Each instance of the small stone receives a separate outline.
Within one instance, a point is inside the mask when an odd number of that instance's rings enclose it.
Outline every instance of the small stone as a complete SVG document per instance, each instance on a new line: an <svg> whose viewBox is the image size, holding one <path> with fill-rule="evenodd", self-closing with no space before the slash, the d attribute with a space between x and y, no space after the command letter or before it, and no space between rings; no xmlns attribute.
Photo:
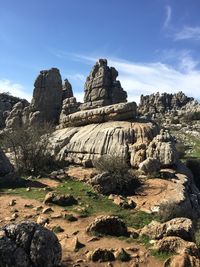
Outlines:
<svg viewBox="0 0 200 267"><path fill-rule="evenodd" d="M32 191L31 190L31 188L29 187L25 190L28 192Z"/></svg>
<svg viewBox="0 0 200 267"><path fill-rule="evenodd" d="M31 204L24 204L24 208L33 208L33 205Z"/></svg>
<svg viewBox="0 0 200 267"><path fill-rule="evenodd" d="M81 248L85 247L85 245L79 241L77 237L75 237L72 242L72 249L74 252L78 252Z"/></svg>
<svg viewBox="0 0 200 267"><path fill-rule="evenodd" d="M42 217L41 214L39 217L38 215L37 222L38 224L43 225L46 223L49 223L49 218Z"/></svg>
<svg viewBox="0 0 200 267"><path fill-rule="evenodd" d="M42 214L46 214L54 211L53 210L53 209L49 207L47 207L42 210Z"/></svg>
<svg viewBox="0 0 200 267"><path fill-rule="evenodd" d="M9 202L9 204L7 205L12 206L16 205L16 201L17 200L13 199Z"/></svg>

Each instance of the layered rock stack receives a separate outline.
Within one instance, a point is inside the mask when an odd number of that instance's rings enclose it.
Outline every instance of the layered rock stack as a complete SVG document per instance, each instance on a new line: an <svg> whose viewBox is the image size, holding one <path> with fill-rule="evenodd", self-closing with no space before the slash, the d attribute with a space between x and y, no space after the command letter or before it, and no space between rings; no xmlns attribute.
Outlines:
<svg viewBox="0 0 200 267"><path fill-rule="evenodd" d="M118 75L118 74L117 70L113 67L108 67L107 64L107 60L105 59L99 59L99 60L94 66L90 74L86 80L85 87L84 104L80 106L82 110L95 108L114 104L119 103L126 102L127 100L127 94L123 89L121 86L120 82L116 79Z"/></svg>

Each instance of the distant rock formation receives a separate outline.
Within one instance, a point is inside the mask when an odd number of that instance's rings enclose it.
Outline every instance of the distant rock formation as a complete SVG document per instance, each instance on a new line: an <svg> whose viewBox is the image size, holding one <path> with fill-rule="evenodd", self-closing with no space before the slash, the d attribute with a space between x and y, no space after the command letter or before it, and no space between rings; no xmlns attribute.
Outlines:
<svg viewBox="0 0 200 267"><path fill-rule="evenodd" d="M108 67L107 64L107 60L105 59L99 59L99 60L94 66L92 70L85 83L85 87L84 104L80 106L82 110L87 109L95 108L128 101L127 100L127 94L123 89L121 86L120 82L116 79L118 75L118 74L117 70L113 67Z"/></svg>
<svg viewBox="0 0 200 267"><path fill-rule="evenodd" d="M7 117L9 116L10 112L16 103L20 101L25 105L28 105L28 101L24 99L21 99L17 97L15 97L7 93L1 93L0 96L0 129L4 128L5 126L5 122Z"/></svg>
<svg viewBox="0 0 200 267"><path fill-rule="evenodd" d="M63 85L63 94L62 98L63 100L67 98L70 98L74 97L71 84L70 83L68 80L69 79L65 79Z"/></svg>
<svg viewBox="0 0 200 267"><path fill-rule="evenodd" d="M141 95L140 103L138 107L138 113L141 115L152 115L158 113L163 113L167 112L171 110L176 110L181 108L187 104L188 103L194 100L193 98L189 97L187 97L183 92L179 92L175 94L162 93L164 94L162 94L158 93L144 96L145 95Z"/></svg>

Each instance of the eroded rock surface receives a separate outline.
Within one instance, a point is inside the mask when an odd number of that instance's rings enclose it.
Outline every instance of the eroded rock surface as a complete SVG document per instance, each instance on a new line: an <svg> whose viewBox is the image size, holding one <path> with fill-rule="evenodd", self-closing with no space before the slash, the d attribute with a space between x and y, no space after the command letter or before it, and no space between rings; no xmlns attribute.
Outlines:
<svg viewBox="0 0 200 267"><path fill-rule="evenodd" d="M17 180L13 165L11 164L9 160L1 149L0 150L0 184L3 185L7 183L11 183L11 184Z"/></svg>

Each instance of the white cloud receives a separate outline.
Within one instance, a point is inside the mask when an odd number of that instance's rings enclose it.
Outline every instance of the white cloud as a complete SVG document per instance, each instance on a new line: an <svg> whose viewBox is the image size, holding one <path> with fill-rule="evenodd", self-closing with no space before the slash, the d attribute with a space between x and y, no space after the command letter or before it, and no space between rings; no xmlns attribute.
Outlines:
<svg viewBox="0 0 200 267"><path fill-rule="evenodd" d="M196 64L191 57L184 56L186 58L182 57L182 62L179 62L179 67L176 68L166 64L160 62L152 63L142 63L125 61L121 59L115 59L107 57L109 66L114 66L119 72L119 76L118 78L121 82L122 87L128 92L128 101L138 101L141 94L149 94L157 92L163 93L161 92L174 93L180 91L182 91L189 96L200 98L200 92L199 88L200 84L200 71L196 68ZM96 62L99 57L91 57L80 55L75 56L86 63L85 61L93 63Z"/></svg>
<svg viewBox="0 0 200 267"><path fill-rule="evenodd" d="M189 39L196 40L196 41L200 40L200 27L196 26L198 27L193 27L185 26L182 30L176 33L175 32L174 38L176 41L181 40L185 40Z"/></svg>
<svg viewBox="0 0 200 267"><path fill-rule="evenodd" d="M1 79L0 82L0 93L7 92L8 92L12 95L18 97L27 99L29 102L31 99L31 95L25 92L25 88L21 85L17 83L14 83L9 80L5 79Z"/></svg>
<svg viewBox="0 0 200 267"><path fill-rule="evenodd" d="M163 27L164 25L164 28L167 28L169 26L171 19L172 14L172 10L170 6L169 5L165 7L166 11L166 17L164 23Z"/></svg>

